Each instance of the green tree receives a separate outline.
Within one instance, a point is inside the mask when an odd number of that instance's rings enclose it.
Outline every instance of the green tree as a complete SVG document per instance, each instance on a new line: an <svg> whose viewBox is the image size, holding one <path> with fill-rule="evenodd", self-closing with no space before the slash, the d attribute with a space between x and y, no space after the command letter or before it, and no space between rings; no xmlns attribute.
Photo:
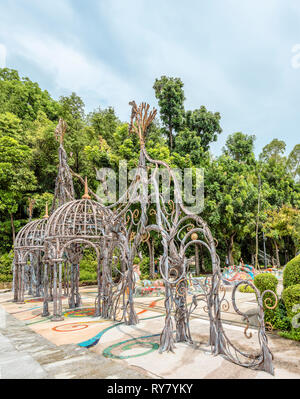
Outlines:
<svg viewBox="0 0 300 399"><path fill-rule="evenodd" d="M158 100L158 104L160 108L160 116L163 123L164 131L167 135L169 139L169 147L172 152L174 145L174 136L175 132L178 132L183 125L184 121L184 100L185 100L183 88L183 83L180 78L176 78L163 76L159 79L156 79L153 87L155 91L155 95Z"/></svg>
<svg viewBox="0 0 300 399"><path fill-rule="evenodd" d="M201 139L195 131L191 131L187 128L186 128L178 133L175 138L175 151L182 156L189 154L190 157L193 164L197 165L201 164L202 159L206 156L203 150Z"/></svg>
<svg viewBox="0 0 300 399"><path fill-rule="evenodd" d="M34 194L32 197L33 202L34 200L33 215L36 215L36 217L41 218L45 215L46 204L48 204L49 209L51 205L54 197L52 193L44 192L41 194Z"/></svg>
<svg viewBox="0 0 300 399"><path fill-rule="evenodd" d="M81 120L85 117L84 110L85 105L82 99L73 92L72 92L70 96L61 96L60 99L61 111L60 111L63 118L71 120L72 119L77 120Z"/></svg>
<svg viewBox="0 0 300 399"><path fill-rule="evenodd" d="M295 181L289 172L288 172L286 163L284 159L279 160L275 158L271 157L266 162L261 162L259 167L262 181L266 183L266 185L263 194L264 197L273 208L279 208L285 204L289 205L293 207L300 207L300 186Z"/></svg>
<svg viewBox="0 0 300 399"><path fill-rule="evenodd" d="M224 241L225 245L225 251L231 265L239 259L234 259L235 244L236 240L240 242L248 236L254 235L255 227L255 219L258 193L257 184L257 178L254 172L250 170L248 166L233 159L227 155L222 155L218 159L211 162L205 173L205 198L204 217L212 228L217 239L221 246Z"/></svg>
<svg viewBox="0 0 300 399"><path fill-rule="evenodd" d="M259 156L260 160L265 161L267 161L271 159L271 158L277 161L281 160L286 148L286 146L285 142L277 139L273 139L270 143L265 146Z"/></svg>
<svg viewBox="0 0 300 399"><path fill-rule="evenodd" d="M85 145L90 145L89 138L90 129L86 126L83 100L73 92L70 96L64 96L60 97L60 104L61 108L60 115L67 123L67 129L64 141L64 146L69 156L69 164L76 173L80 173L85 172L86 166L84 151ZM82 189L82 185L77 181L75 181L74 188L77 195L81 195Z"/></svg>
<svg viewBox="0 0 300 399"><path fill-rule="evenodd" d="M22 120L25 126L28 121L34 121L39 110L43 110L50 120L54 120L58 118L59 107L58 103L52 99L47 91L41 89L38 84L33 82L28 77L20 78L17 71L6 68L2 69L0 67L0 113L8 112L12 113Z"/></svg>
<svg viewBox="0 0 300 399"><path fill-rule="evenodd" d="M249 163L254 163L255 157L253 152L254 148L255 135L250 135L244 134L241 132L237 132L228 136L225 146L223 149L224 154L228 155L238 162Z"/></svg>
<svg viewBox="0 0 300 399"><path fill-rule="evenodd" d="M299 209L292 208L284 204L280 209L269 210L267 213L267 218L263 225L263 229L267 237L270 237L273 241L275 246L277 262L280 266L279 249L283 244L283 239L289 236L292 240L294 244L294 254L296 255L300 242L300 213Z"/></svg>
<svg viewBox="0 0 300 399"><path fill-rule="evenodd" d="M94 133L95 137L99 138L99 136L105 139L109 146L114 146L114 134L117 128L120 124L120 122L116 115L114 109L111 107L107 107L109 108L103 110L102 111L100 107L95 111L88 115L88 123L92 126Z"/></svg>
<svg viewBox="0 0 300 399"><path fill-rule="evenodd" d="M21 121L18 117L13 114L9 112L5 112L5 113L0 114L0 136L6 136L14 138L18 140L19 141L22 137L23 130L22 127Z"/></svg>
<svg viewBox="0 0 300 399"><path fill-rule="evenodd" d="M56 141L54 133L57 123L49 120L43 111L39 111L36 120L32 122L26 131L23 142L27 144L32 150L32 156L31 169L34 173L38 181L36 190L40 193L53 191L54 187L53 181L54 182L57 174L58 156L58 149L59 143Z"/></svg>
<svg viewBox="0 0 300 399"><path fill-rule="evenodd" d="M287 164L288 170L292 175L294 177L295 181L300 182L300 144L297 144L293 149L289 155L288 157Z"/></svg>
<svg viewBox="0 0 300 399"><path fill-rule="evenodd" d="M14 215L17 211L19 206L23 202L27 192L35 189L36 179L33 173L30 169L31 155L32 157L31 150L26 145L21 145L14 139L10 137L4 136L0 138L0 215L4 216L8 214L10 218L12 231L12 237L14 243L15 236Z"/></svg>
<svg viewBox="0 0 300 399"><path fill-rule="evenodd" d="M219 112L213 113L207 110L205 106L201 106L200 108L193 111L187 111L185 117L185 124L188 129L192 131L196 132L196 136L200 138L201 147L203 152L208 151L210 143L216 141L218 136L222 131L220 124L221 117Z"/></svg>

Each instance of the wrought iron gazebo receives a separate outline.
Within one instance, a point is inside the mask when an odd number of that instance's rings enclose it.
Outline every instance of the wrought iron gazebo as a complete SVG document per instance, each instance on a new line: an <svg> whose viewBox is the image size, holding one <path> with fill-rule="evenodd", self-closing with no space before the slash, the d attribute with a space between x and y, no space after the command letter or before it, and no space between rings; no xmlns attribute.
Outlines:
<svg viewBox="0 0 300 399"><path fill-rule="evenodd" d="M14 301L24 303L25 279L25 267L29 261L29 279L32 279L33 274L35 278L35 282L36 296L40 296L42 288L42 259L44 252L44 241L46 226L48 218L47 207L44 218L31 221L24 226L18 233L15 240L14 251Z"/></svg>
<svg viewBox="0 0 300 399"><path fill-rule="evenodd" d="M62 265L66 263L71 265L71 269L70 278L71 288L69 296L69 308L80 307L81 303L79 291L79 264L85 248L92 247L96 252L98 268L97 272L98 280L98 294L96 300L96 304L95 315L109 318L111 305L111 298L110 294L112 282L111 269L111 262L114 249L119 245L120 239L120 235L124 235L125 227L121 228L121 224L114 222L113 212L97 202L91 199L88 193L87 181L85 181L85 193L81 199L68 202L57 209L50 217L46 227L45 236L45 242L46 252L45 263L48 263L53 270L53 312L54 316L52 320L62 320ZM48 293L48 285L46 281L45 288L45 293ZM44 300L47 303L47 294Z"/></svg>

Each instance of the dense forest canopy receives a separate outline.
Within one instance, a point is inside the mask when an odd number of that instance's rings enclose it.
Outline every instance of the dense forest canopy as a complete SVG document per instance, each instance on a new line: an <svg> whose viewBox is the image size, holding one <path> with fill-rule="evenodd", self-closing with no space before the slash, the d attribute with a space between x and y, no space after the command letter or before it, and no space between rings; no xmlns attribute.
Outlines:
<svg viewBox="0 0 300 399"><path fill-rule="evenodd" d="M254 153L255 135L236 132L228 137L222 155L217 157L210 153L210 144L218 139L218 135L223 131L221 113L208 111L202 103L194 110L186 110L184 104L185 98L184 85L180 78L162 76L154 82L153 88L158 101L160 118L156 118L149 130L146 146L151 157L163 160L175 168L202 167L205 171L205 201L202 216L208 223L218 242L218 251L223 267L226 256L232 265L242 257L244 261L250 263L258 248L262 250L262 232L266 238L267 251L282 264L295 255L300 246L300 144L296 145L289 155L285 154L285 143L275 138L265 146L257 159ZM54 133L59 117L67 122L68 127L64 143L73 171L88 178L91 188L95 190L100 183L96 178L95 168L109 167L118 172L119 160L127 160L129 168L137 166L139 151L138 137L128 132L128 123L120 121L112 106L105 109L99 108L86 115L83 100L73 92L70 96L63 96L57 101L28 78L21 78L16 70L0 68L0 263L12 249L15 235L28 220L28 199L34 200L33 218L42 217L46 201L51 203L58 162L58 145ZM78 198L82 192L82 184L75 180L75 188Z"/></svg>

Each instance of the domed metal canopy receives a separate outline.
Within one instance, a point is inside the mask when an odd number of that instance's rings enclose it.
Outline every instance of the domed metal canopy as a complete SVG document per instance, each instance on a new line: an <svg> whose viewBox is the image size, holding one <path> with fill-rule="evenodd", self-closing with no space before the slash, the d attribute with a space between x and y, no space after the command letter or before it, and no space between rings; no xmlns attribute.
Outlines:
<svg viewBox="0 0 300 399"><path fill-rule="evenodd" d="M18 233L15 240L15 249L28 249L26 250L33 249L43 249L44 247L45 229L46 231L47 218L40 219L34 220L26 224Z"/></svg>
<svg viewBox="0 0 300 399"><path fill-rule="evenodd" d="M112 220L113 213L105 208L99 203L90 199L81 199L79 200L75 200L67 203L58 208L49 218L45 233L47 240L52 240L58 237L60 241L62 241L79 238L79 237L84 239L97 238L103 236L105 229Z"/></svg>

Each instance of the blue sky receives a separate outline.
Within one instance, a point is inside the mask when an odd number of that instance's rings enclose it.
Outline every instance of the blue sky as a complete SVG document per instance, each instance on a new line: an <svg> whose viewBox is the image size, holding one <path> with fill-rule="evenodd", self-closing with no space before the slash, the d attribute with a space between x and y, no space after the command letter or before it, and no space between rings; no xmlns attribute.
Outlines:
<svg viewBox="0 0 300 399"><path fill-rule="evenodd" d="M87 111L112 105L121 119L125 121L129 119L130 111L128 104L129 100L146 101L157 107L152 87L155 78L163 75L180 77L185 85L186 109L194 109L204 105L210 110L221 112L223 132L211 147L213 153L219 155L229 133L239 131L256 135L256 154L275 137L287 142L287 153L299 142L300 108L300 0L209 0L159 0L0 0L0 65L18 69L20 74L36 81L55 98L75 91L85 102Z"/></svg>

